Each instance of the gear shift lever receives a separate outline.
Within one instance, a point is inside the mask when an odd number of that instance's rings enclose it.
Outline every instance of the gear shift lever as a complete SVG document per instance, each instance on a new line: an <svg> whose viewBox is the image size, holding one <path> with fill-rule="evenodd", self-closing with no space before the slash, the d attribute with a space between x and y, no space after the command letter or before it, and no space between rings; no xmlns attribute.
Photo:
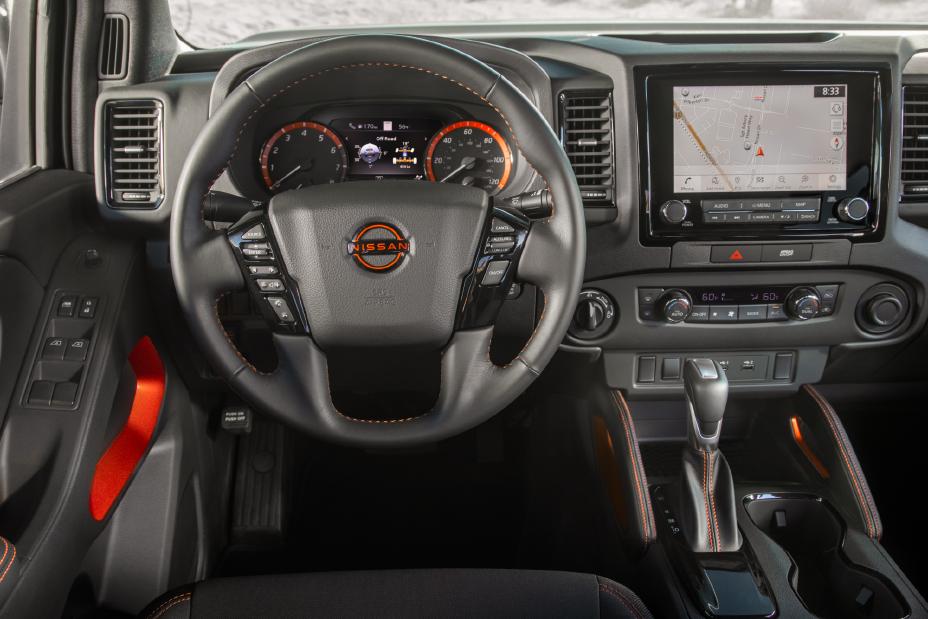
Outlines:
<svg viewBox="0 0 928 619"><path fill-rule="evenodd" d="M685 394L689 416L688 437L692 449L713 451L717 449L721 429L721 425L728 397L728 383L726 375L720 365L712 359L701 358L687 360L683 372Z"/></svg>
<svg viewBox="0 0 928 619"><path fill-rule="evenodd" d="M710 358L687 359L683 372L685 394L688 412L688 442L683 454L683 469L681 475L681 512L686 538L693 552L726 552L738 550L742 544L737 524L735 495L731 472L723 455L718 448L723 418L728 397L728 382L722 367Z"/></svg>

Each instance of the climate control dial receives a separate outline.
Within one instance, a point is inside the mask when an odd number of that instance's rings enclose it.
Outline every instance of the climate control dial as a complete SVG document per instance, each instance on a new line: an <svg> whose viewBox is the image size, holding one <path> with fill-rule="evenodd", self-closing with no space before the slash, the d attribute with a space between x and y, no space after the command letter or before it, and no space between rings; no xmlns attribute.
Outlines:
<svg viewBox="0 0 928 619"><path fill-rule="evenodd" d="M807 320L818 316L822 308L822 300L818 292L814 289L810 287L799 287L792 290L788 295L786 305L789 315L798 320Z"/></svg>
<svg viewBox="0 0 928 619"><path fill-rule="evenodd" d="M664 320L671 323L679 323L688 318L692 310L692 301L689 295L685 292L681 290L670 290L663 295L660 302L661 314Z"/></svg>

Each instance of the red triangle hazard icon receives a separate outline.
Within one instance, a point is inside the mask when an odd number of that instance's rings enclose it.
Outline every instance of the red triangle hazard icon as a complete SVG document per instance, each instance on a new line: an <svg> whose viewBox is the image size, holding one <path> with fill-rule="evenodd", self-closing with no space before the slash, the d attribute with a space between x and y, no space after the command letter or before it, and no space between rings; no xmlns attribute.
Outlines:
<svg viewBox="0 0 928 619"><path fill-rule="evenodd" d="M744 257L740 250L736 249L729 255L729 260L734 261L740 261L744 259Z"/></svg>
<svg viewBox="0 0 928 619"><path fill-rule="evenodd" d="M762 147L763 146L759 146L755 155L759 157L764 156L764 151Z"/></svg>

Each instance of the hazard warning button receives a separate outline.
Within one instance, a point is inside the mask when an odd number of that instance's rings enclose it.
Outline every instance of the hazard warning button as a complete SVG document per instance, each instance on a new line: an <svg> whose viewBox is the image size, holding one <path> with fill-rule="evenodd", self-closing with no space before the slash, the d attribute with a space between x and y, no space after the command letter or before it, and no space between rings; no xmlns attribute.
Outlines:
<svg viewBox="0 0 928 619"><path fill-rule="evenodd" d="M713 263L722 263L731 264L761 262L761 245L716 245L711 247L710 261Z"/></svg>

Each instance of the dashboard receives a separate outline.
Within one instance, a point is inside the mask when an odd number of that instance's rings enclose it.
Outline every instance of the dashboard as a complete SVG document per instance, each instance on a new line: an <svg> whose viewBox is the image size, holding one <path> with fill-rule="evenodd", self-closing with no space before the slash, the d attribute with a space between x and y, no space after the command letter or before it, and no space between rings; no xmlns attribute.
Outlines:
<svg viewBox="0 0 928 619"><path fill-rule="evenodd" d="M751 29L729 24L686 24L505 26L489 24L478 32L464 27L398 27L397 32L431 38L472 55L503 73L537 108L558 136L575 171L588 220L586 282L564 350L588 360L601 360L606 382L639 398L680 393L680 377L660 371L694 355L742 360L754 370L739 372L732 391L758 394L793 393L801 384L829 380L869 380L884 360L928 347L926 297L928 286L928 197L928 162L920 117L928 110L928 32L889 27L768 25ZM506 200L543 188L498 114L463 89L415 75L360 69L349 78L336 72L272 101L242 133L239 147L213 188L263 205L275 195L300 186L343 182L389 183L396 179L470 184ZM235 49L184 52L177 57L171 74L154 82L106 89L97 101L97 187L101 213L111 222L145 229L154 238L165 236L172 191L197 130L244 78L280 56L331 33L317 31L259 38ZM137 192L140 202L123 202L110 185L107 116L111 105L148 100L160 105L163 150L160 192ZM517 311L512 330L527 333L543 304L543 291L517 290L506 303Z"/></svg>

